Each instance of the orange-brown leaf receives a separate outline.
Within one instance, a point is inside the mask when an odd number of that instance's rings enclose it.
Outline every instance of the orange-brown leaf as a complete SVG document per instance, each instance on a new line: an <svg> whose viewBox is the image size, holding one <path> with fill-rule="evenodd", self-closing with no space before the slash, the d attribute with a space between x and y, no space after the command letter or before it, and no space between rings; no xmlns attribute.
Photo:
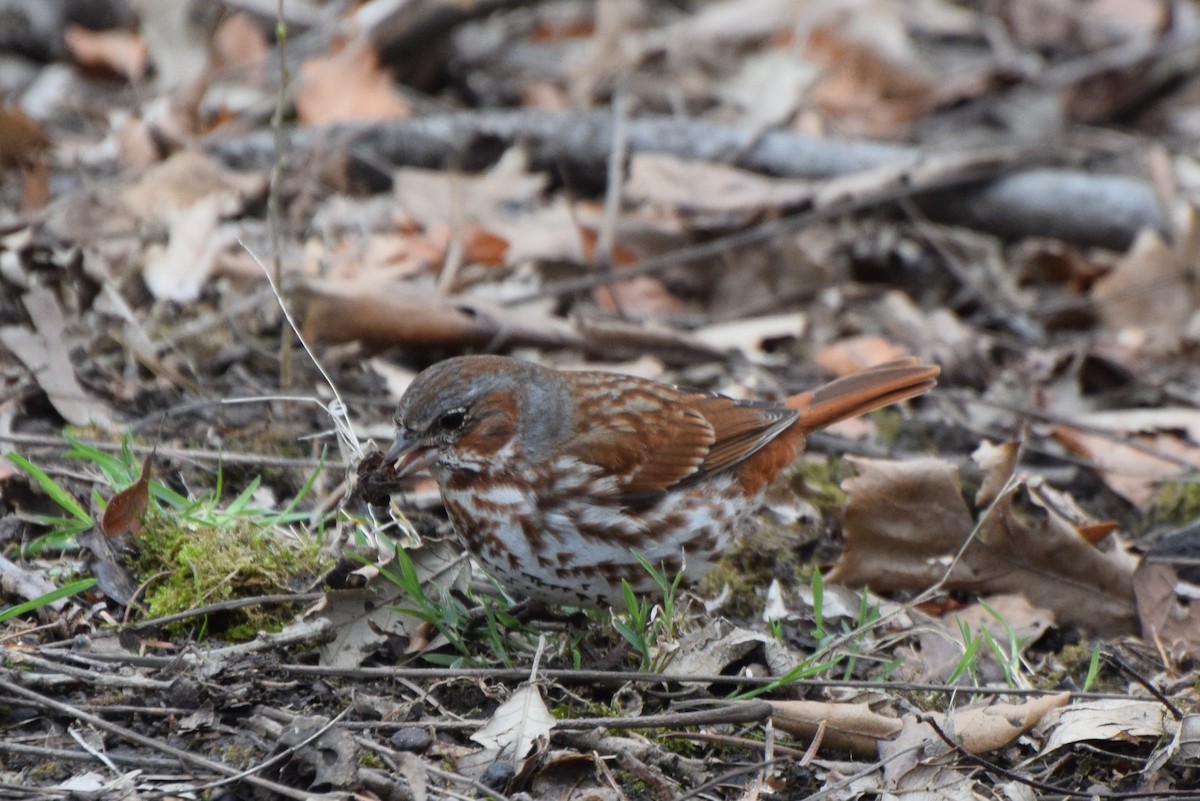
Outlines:
<svg viewBox="0 0 1200 801"><path fill-rule="evenodd" d="M116 537L128 532L135 536L140 533L149 498L149 481L153 473L152 455L147 455L143 463L141 473L137 481L129 487L113 496L104 512L101 521L101 531L108 537Z"/></svg>

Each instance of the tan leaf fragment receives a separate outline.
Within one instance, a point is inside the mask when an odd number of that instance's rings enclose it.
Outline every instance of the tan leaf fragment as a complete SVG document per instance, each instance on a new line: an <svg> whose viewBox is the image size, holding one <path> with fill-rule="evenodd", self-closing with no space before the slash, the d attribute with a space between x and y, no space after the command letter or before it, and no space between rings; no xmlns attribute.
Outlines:
<svg viewBox="0 0 1200 801"><path fill-rule="evenodd" d="M262 173L230 170L203 153L184 149L164 161L149 168L131 185L119 195L125 207L142 221L170 222L173 215L206 199L214 204L220 216L231 216L242 211L248 201L265 193L267 186L267 176Z"/></svg>
<svg viewBox="0 0 1200 801"><path fill-rule="evenodd" d="M1137 569L1133 578L1138 611L1143 633L1147 640L1161 642L1170 654L1178 658L1188 657L1195 659L1200 656L1200 603L1196 602L1200 594L1200 588L1181 579L1169 561L1158 561L1148 556Z"/></svg>
<svg viewBox="0 0 1200 801"><path fill-rule="evenodd" d="M884 762L885 786L897 791L905 791L905 798L924 798L931 799L973 797L960 774L947 768L947 762L937 757L952 750L933 728L926 716L910 714L902 717L903 727L898 736L881 742L878 755ZM1001 703L955 710L948 715L930 716L947 737L971 753L980 754L1002 748L1033 727L1071 699L1069 692L1032 698L1021 704ZM938 793L929 793L930 788L938 788Z"/></svg>
<svg viewBox="0 0 1200 801"><path fill-rule="evenodd" d="M556 721L546 705L537 686L533 684L524 684L506 701L498 707L484 727L470 735L470 739L481 744L486 748L498 751L511 759L523 759L541 739L547 738Z"/></svg>
<svg viewBox="0 0 1200 801"><path fill-rule="evenodd" d="M1092 296L1103 322L1123 343L1143 348L1148 352L1162 354L1175 352L1181 346L1188 323L1200 303L1200 299L1190 264L1154 231L1147 229L1140 232L1134 243L1110 274L1096 283Z"/></svg>
<svg viewBox="0 0 1200 801"><path fill-rule="evenodd" d="M408 118L412 112L410 104L400 95L390 74L379 66L377 53L371 44L363 38L357 38L345 44L340 51L331 56L312 58L302 64L296 89L295 104L301 125L313 126L337 122Z"/></svg>
<svg viewBox="0 0 1200 801"><path fill-rule="evenodd" d="M1057 620L1109 636L1137 632L1132 582L1133 560L1113 536L1106 552L1079 536L1083 513L1036 477L1015 482L981 523L978 538L967 547L961 560L950 570L951 562L973 528L971 514L962 498L957 468L939 459L921 459L902 462L847 458L858 474L842 483L848 497L844 523L846 548L827 579L854 587L867 585L877 592L925 589L938 581L949 570L946 588L982 593L1022 593L1035 605L1052 610Z"/></svg>
<svg viewBox="0 0 1200 801"><path fill-rule="evenodd" d="M1020 704L998 703L956 710L951 717L953 735L957 743L970 753L981 754L1003 748L1033 728L1052 710L1065 706L1071 700L1069 691L1056 694L1034 697Z"/></svg>
<svg viewBox="0 0 1200 801"><path fill-rule="evenodd" d="M782 675L794 666L795 659L778 640L760 633L735 626L718 617L699 629L681 636L671 660L664 669L665 674L676 676L712 676L724 674L734 663L744 663L749 657L765 664L771 675Z"/></svg>
<svg viewBox="0 0 1200 801"><path fill-rule="evenodd" d="M902 346L883 337L875 336L859 336L842 339L822 347L816 352L815 361L824 370L838 376L842 376L857 372L869 367L909 355L908 351Z"/></svg>
<svg viewBox="0 0 1200 801"><path fill-rule="evenodd" d="M1053 614L1047 610L1034 606L1021 594L992 595L985 599L987 608L980 602L942 615L943 629L932 626L923 629L919 635L919 654L906 660L902 670L906 680L924 682L945 682L956 670L968 645L964 640L962 626L966 627L972 638L978 638L985 631L1006 651L1019 647L1023 649L1036 642L1055 622ZM993 652L987 647L980 649L975 678L984 683L1003 681L1006 677Z"/></svg>
<svg viewBox="0 0 1200 801"><path fill-rule="evenodd" d="M893 739L900 733L903 724L898 719L873 712L867 703L831 703L811 701L771 701L773 726L800 738L811 739L824 726L822 745L837 751L846 752L862 757L875 757L881 741Z"/></svg>
<svg viewBox="0 0 1200 801"><path fill-rule="evenodd" d="M184 303L196 300L213 270L218 252L226 243L218 234L218 205L221 200L214 195L201 199L189 207L169 213L169 227L168 242L165 248L154 246L148 249L143 270L143 277L147 287L157 299Z"/></svg>
<svg viewBox="0 0 1200 801"><path fill-rule="evenodd" d="M1044 754L1075 742L1102 741L1133 742L1173 736L1176 724L1165 706L1156 701L1135 699L1098 699L1091 701L1081 701L1047 715L1040 729L1050 732L1042 748Z"/></svg>
<svg viewBox="0 0 1200 801"><path fill-rule="evenodd" d="M797 206L810 200L814 190L814 182L796 179L774 179L726 165L705 161L691 160L668 154L638 153L631 158L629 176L624 191L626 199L634 202L654 204L670 211L689 216L738 216L790 206Z"/></svg>
<svg viewBox="0 0 1200 801"><path fill-rule="evenodd" d="M358 667L390 638L400 638L411 646L419 640L424 647L437 648L446 642L439 636L431 642L421 638L424 621L403 611L409 600L400 586L382 574L383 570L399 573L398 565L392 560L383 566L367 565L355 572L367 580L366 586L357 589L330 591L316 607L307 611L304 617L326 617L333 625L335 637L320 646L320 664L333 667ZM446 540L426 543L407 552L429 597L439 597L450 589L464 590L468 582L469 564L458 547Z"/></svg>
<svg viewBox="0 0 1200 801"><path fill-rule="evenodd" d="M114 413L104 402L88 393L79 382L69 355L71 348L65 337L66 323L63 311L53 291L45 287L34 287L22 297L23 304L37 331L21 325L11 325L0 328L0 343L17 357L32 374L57 412L69 423L80 426L93 424L110 431L116 425Z"/></svg>
<svg viewBox="0 0 1200 801"><path fill-rule="evenodd" d="M107 70L135 82L145 76L149 61L149 50L136 33L116 29L96 31L76 25L68 25L63 34L64 41L76 62L85 67Z"/></svg>
<svg viewBox="0 0 1200 801"><path fill-rule="evenodd" d="M1111 489L1144 511L1152 506L1159 486L1163 480L1181 476L1200 466L1200 409L1173 408L1112 410L1077 416L1073 421L1080 427L1064 424L1054 428L1053 436L1070 450L1094 463L1102 478ZM1110 433L1084 429L1108 429Z"/></svg>

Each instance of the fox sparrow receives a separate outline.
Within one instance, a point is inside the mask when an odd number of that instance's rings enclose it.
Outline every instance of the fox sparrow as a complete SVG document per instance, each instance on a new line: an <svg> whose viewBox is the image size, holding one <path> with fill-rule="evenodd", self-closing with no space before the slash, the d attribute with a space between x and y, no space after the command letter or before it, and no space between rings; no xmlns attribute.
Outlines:
<svg viewBox="0 0 1200 801"><path fill-rule="evenodd" d="M395 416L399 434L384 460L401 476L428 468L436 479L452 525L472 555L507 589L543 602L585 606L621 604L623 578L640 594L655 590L651 578L631 554L635 551L673 576L682 569L688 582L700 578L718 559L738 527L759 505L766 486L802 453L806 434L842 420L928 391L940 370L909 358L874 367L789 398L784 404L736 400L625 375L601 372L562 372L504 356L463 356L441 362L418 374L400 401Z"/></svg>

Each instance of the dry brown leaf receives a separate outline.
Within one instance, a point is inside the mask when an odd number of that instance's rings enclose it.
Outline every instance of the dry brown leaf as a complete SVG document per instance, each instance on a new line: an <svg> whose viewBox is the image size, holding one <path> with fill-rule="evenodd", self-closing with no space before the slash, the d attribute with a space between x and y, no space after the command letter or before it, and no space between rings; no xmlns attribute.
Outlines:
<svg viewBox="0 0 1200 801"><path fill-rule="evenodd" d="M1125 743L1166 738L1174 731L1174 723L1166 706L1156 700L1128 699L1103 699L1080 701L1048 714L1040 728L1049 732L1044 742L1043 753L1049 753L1064 746L1079 742L1110 742Z"/></svg>
<svg viewBox="0 0 1200 801"><path fill-rule="evenodd" d="M983 593L1022 592L1033 604L1052 610L1061 623L1075 624L1105 636L1137 631L1132 585L1133 560L1115 540L1105 552L1079 536L1080 512L1036 478L1015 482L981 523L979 534L950 573L945 587ZM938 459L922 459L900 462L847 458L858 474L842 483L848 497L844 524L846 548L828 579L854 587L867 585L877 592L926 589L943 577L974 525L961 493L957 468Z"/></svg>
<svg viewBox="0 0 1200 801"><path fill-rule="evenodd" d="M145 456L139 477L135 483L113 496L106 507L101 520L101 530L106 537L116 537L128 533L135 536L141 532L144 516L149 502L149 482L153 472L153 454Z"/></svg>
<svg viewBox="0 0 1200 801"><path fill-rule="evenodd" d="M1047 610L1033 606L1022 594L1005 594L986 597L987 608L980 602L942 613L943 628L930 627L919 634L919 654L906 660L903 670L906 680L924 682L946 682L957 668L968 645L963 638L962 626L966 627L972 638L978 638L985 631L1003 648L1024 648L1036 642L1055 622L1053 614ZM989 648L980 651L980 662L976 671L976 677L982 684L1005 680L1004 671Z"/></svg>
<svg viewBox="0 0 1200 801"><path fill-rule="evenodd" d="M684 159L673 155L654 153L635 153L631 160L629 177L624 189L626 199L633 202L654 204L674 213L691 217L717 218L704 220L709 225L716 223L733 224L764 211L799 205L812 199L814 182L795 179L775 179L713 162Z"/></svg>
<svg viewBox="0 0 1200 801"><path fill-rule="evenodd" d="M271 49L261 29L247 13L235 12L222 19L214 32L212 39L212 48L215 58L214 69L239 69L247 71L252 79L257 78L265 66Z"/></svg>
<svg viewBox="0 0 1200 801"><path fill-rule="evenodd" d="M31 118L19 107L0 104L0 170L23 164L30 164L44 152L50 143L40 124Z"/></svg>
<svg viewBox="0 0 1200 801"><path fill-rule="evenodd" d="M218 205L221 201L217 195L211 195L198 201L189 207L168 213L169 223L168 242L165 248L154 246L148 249L143 270L143 278L148 289L157 299L186 303L198 298L214 267L217 253L225 244L218 235Z"/></svg>
<svg viewBox="0 0 1200 801"><path fill-rule="evenodd" d="M1200 605L1196 601L1198 589L1195 585L1180 579L1174 567L1168 561L1156 561L1146 558L1136 570L1134 580L1138 611L1144 635L1147 640L1161 643L1174 658L1200 659Z"/></svg>
<svg viewBox="0 0 1200 801"><path fill-rule="evenodd" d="M1007 703L991 703L984 706L972 707L956 710L951 714L951 732L957 743L970 753L977 754L987 753L1004 747L1036 726L1051 710L1063 707L1070 701L1071 695L1068 691L1055 694L1035 697L1019 704Z"/></svg>
<svg viewBox="0 0 1200 801"><path fill-rule="evenodd" d="M901 732L901 720L873 712L867 703L850 704L809 701L772 701L772 723L781 730L800 738L811 739L817 734L818 729L824 726L822 745L837 751L847 752L862 757L876 757L881 741L891 740Z"/></svg>
<svg viewBox="0 0 1200 801"><path fill-rule="evenodd" d="M1200 299L1190 264L1183 258L1154 231L1146 229L1141 232L1127 253L1119 260L1111 273L1097 282L1091 296L1105 325L1124 344L1139 347L1156 354L1172 353L1180 348L1188 324L1200 303Z"/></svg>
<svg viewBox="0 0 1200 801"><path fill-rule="evenodd" d="M68 422L75 425L96 425L106 430L112 430L116 425L114 412L101 400L90 395L79 382L69 356L71 349L66 338L66 321L63 311L53 290L39 285L28 291L22 299L28 315L36 327L36 332L22 325L11 325L0 328L0 342L25 365L58 413Z"/></svg>
<svg viewBox="0 0 1200 801"><path fill-rule="evenodd" d="M742 356L753 361L763 361L766 356L766 344L771 343L786 343L800 339L806 331L808 319L803 313L790 312L782 314L740 319L706 325L694 330L693 334L700 340L722 350L736 349Z"/></svg>
<svg viewBox="0 0 1200 801"><path fill-rule="evenodd" d="M106 70L132 81L139 81L145 76L149 61L149 51L138 35L132 32L115 29L111 30L95 31L76 25L68 25L63 34L64 41L76 62L87 68Z"/></svg>
<svg viewBox="0 0 1200 801"><path fill-rule="evenodd" d="M414 345L440 345L460 348L481 346L501 341L509 345L533 344L552 347L579 346L583 341L566 323L558 319L508 311L463 298L446 298L430 290L397 283L308 280L303 287L309 298L303 333L314 341L333 343L360 341L373 346Z"/></svg>
<svg viewBox="0 0 1200 801"><path fill-rule="evenodd" d="M840 377L858 372L869 367L909 355L905 348L882 337L874 336L858 336L844 339L821 347L817 352L814 360L823 370Z"/></svg>
<svg viewBox="0 0 1200 801"><path fill-rule="evenodd" d="M1159 486L1163 480L1181 476L1200 466L1200 410L1187 408L1113 410L1078 416L1074 419L1082 426L1112 430L1110 435L1063 424L1054 429L1053 436L1068 449L1094 463L1102 478L1111 489L1144 511L1152 506Z"/></svg>
<svg viewBox="0 0 1200 801"><path fill-rule="evenodd" d="M346 43L340 51L329 57L311 58L303 63L297 83L295 101L298 117L302 125L313 126L337 122L406 118L412 114L411 106L397 91L391 75L379 67L377 54L369 42L360 38Z"/></svg>
<svg viewBox="0 0 1200 801"><path fill-rule="evenodd" d="M213 203L219 216L229 216L240 212L249 200L266 192L268 179L264 173L231 171L212 158L198 151L184 150L149 168L120 194L124 206L142 221L147 220L170 223L175 213L189 208L202 200Z"/></svg>
<svg viewBox="0 0 1200 801"><path fill-rule="evenodd" d="M884 135L915 120L928 111L933 97L933 84L915 65L915 60L904 58L901 53L884 53L885 45L873 36L864 35L862 24L856 29L844 22L816 25L805 44L805 53L826 70L811 93L811 101L825 113L839 120L839 130L861 134ZM876 4L871 19L874 28L896 30L894 41L907 36L902 23L885 8Z"/></svg>

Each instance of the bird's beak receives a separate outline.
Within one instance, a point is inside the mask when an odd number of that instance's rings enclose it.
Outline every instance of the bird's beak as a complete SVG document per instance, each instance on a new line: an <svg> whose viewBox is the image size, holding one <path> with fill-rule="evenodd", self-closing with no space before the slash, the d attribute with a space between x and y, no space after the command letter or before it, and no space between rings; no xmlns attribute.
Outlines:
<svg viewBox="0 0 1200 801"><path fill-rule="evenodd" d="M423 444L417 439L407 435L402 428L397 434L395 441L384 456L384 465L395 463L395 469L397 477L401 477L417 472L430 466L434 460L435 450Z"/></svg>

